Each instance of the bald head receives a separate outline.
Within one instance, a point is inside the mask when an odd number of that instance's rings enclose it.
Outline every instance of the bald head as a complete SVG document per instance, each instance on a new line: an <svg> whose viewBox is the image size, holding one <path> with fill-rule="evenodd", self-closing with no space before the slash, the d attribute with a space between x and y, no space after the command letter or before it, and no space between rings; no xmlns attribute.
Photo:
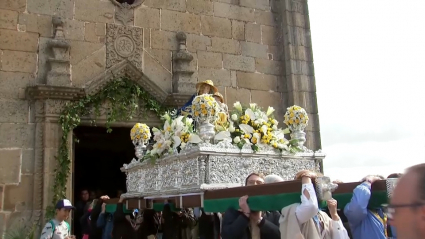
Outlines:
<svg viewBox="0 0 425 239"><path fill-rule="evenodd" d="M406 175L405 175L400 178L404 178L404 176L409 176L410 173L413 176L411 177L406 178L409 179L414 182L412 182L412 186L414 187L417 194L416 196L422 201L425 201L425 186L424 188L425 182L425 163L413 166L407 169Z"/></svg>

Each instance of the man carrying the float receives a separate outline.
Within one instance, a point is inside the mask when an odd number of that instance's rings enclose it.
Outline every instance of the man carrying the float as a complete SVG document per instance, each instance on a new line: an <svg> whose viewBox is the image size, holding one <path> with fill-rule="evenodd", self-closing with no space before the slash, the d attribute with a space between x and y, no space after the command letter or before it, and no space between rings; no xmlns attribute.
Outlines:
<svg viewBox="0 0 425 239"><path fill-rule="evenodd" d="M279 224L279 220L280 214L277 212L266 212L264 213L251 211L247 201L249 196L244 196L239 199L239 205L240 209L239 211L233 208L230 208L225 212L222 223L222 231L221 235L222 239L280 239ZM262 174L252 173L246 178L245 183L246 186L251 186L264 184L264 178Z"/></svg>

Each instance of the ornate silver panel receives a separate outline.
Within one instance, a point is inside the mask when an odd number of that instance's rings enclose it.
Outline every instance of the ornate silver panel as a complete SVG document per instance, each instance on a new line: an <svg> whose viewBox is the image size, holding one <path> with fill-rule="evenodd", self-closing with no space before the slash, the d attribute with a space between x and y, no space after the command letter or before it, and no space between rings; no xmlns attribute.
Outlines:
<svg viewBox="0 0 425 239"><path fill-rule="evenodd" d="M121 170L127 173L127 192L126 197L134 197L168 195L174 195L199 192L208 189L215 189L239 186L243 185L246 176L253 172L260 172L266 175L271 174L276 174L287 180L292 180L298 171L307 169L317 171L321 161L326 156L322 153L309 151L294 155L283 155L271 148L266 148L259 152L255 153L249 148L240 149L226 142L221 142L215 145L209 144L191 145L181 152L163 156L156 163L132 161L129 165L125 165Z"/></svg>
<svg viewBox="0 0 425 239"><path fill-rule="evenodd" d="M387 181L386 182L387 194L388 198L391 198L393 193L393 191L397 184L398 178L389 178L385 180Z"/></svg>

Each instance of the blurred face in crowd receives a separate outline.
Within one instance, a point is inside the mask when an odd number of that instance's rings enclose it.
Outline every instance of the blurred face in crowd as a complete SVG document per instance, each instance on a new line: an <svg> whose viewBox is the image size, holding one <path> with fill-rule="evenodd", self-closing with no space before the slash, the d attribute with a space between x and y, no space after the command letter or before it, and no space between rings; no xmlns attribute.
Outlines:
<svg viewBox="0 0 425 239"><path fill-rule="evenodd" d="M261 177L257 175L252 175L248 177L246 182L246 186L248 186L259 185L264 184L264 179Z"/></svg>
<svg viewBox="0 0 425 239"><path fill-rule="evenodd" d="M88 190L82 190L81 193L81 199L84 201L88 201L89 199L89 194Z"/></svg>
<svg viewBox="0 0 425 239"><path fill-rule="evenodd" d="M418 191L425 185L419 186L419 175L413 171L401 177L394 190L390 205L388 207L388 214L389 222L391 225L396 227L397 235L397 239L420 239L425 238L425 202L423 198L421 201Z"/></svg>

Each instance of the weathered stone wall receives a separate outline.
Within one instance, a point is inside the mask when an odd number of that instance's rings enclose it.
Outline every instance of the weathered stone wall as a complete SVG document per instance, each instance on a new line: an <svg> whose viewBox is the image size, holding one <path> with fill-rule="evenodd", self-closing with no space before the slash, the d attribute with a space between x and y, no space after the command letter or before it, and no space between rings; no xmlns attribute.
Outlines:
<svg viewBox="0 0 425 239"><path fill-rule="evenodd" d="M194 57L189 66L195 73L186 77L178 78L178 93L193 93L196 82L212 79L231 106L236 100L244 103L255 102L264 107L275 106L277 118L282 119L287 105L298 104L306 108L312 120L307 132L307 147L314 149L320 148L320 139L307 4L305 0L145 0L141 6L124 9L113 0L0 0L0 6L0 239L5 230L24 216L28 218L32 215L23 213L33 209L41 211L50 203L54 158L57 150L60 131L55 119L60 102L49 100L34 103L25 98L25 87L35 84L52 84L75 87L86 87L116 64L120 57L116 56L107 40L115 36L107 31L115 25L126 25L132 29L136 28L141 45L140 55L130 62L138 64L137 69L168 94L173 93L174 62L173 55L179 48L176 32L185 32L187 49ZM61 16L63 23L64 38L70 43L69 54L69 76L52 83L46 79L52 66L46 61L54 56L47 44L54 35L55 28L52 23L52 16ZM39 113L45 116L38 117Z"/></svg>

